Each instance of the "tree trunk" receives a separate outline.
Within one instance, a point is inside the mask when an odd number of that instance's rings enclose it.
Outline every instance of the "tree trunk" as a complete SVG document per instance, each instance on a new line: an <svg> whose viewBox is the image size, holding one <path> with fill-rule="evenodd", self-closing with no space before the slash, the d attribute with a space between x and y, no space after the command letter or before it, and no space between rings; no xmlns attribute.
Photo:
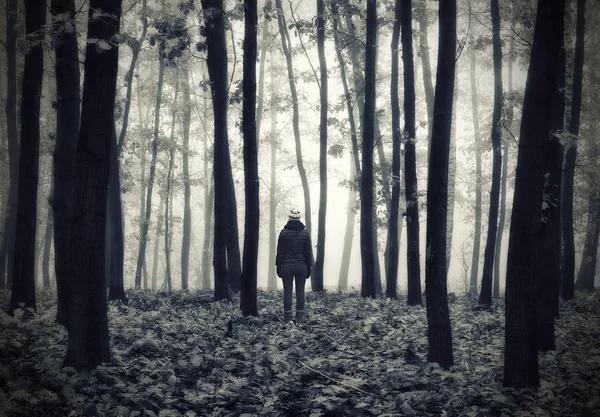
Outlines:
<svg viewBox="0 0 600 417"><path fill-rule="evenodd" d="M153 254L152 274L151 279L151 288L154 292L157 288L158 272L158 265L160 249L160 239L162 232L163 219L165 208L164 194L160 192L159 211L156 223L156 233Z"/></svg>
<svg viewBox="0 0 600 417"><path fill-rule="evenodd" d="M169 160L167 174L167 178L165 196L165 217L164 215L165 232L164 239L165 243L164 247L165 253L165 279L166 289L167 293L172 291L171 259L170 218L172 215L170 204L172 200L172 177L174 153L174 143L171 141L169 153ZM174 130L175 111L173 111L173 120L172 133ZM173 140L173 132L171 135L171 140Z"/></svg>
<svg viewBox="0 0 600 417"><path fill-rule="evenodd" d="M428 38L428 28L429 22L427 8L427 0L422 0L415 9L416 13L416 19L419 24L419 45L420 51L419 55L422 63L424 88L427 108L428 122L428 156L431 152L431 142L433 122L434 92L434 88L432 80L432 74L430 60Z"/></svg>
<svg viewBox="0 0 600 417"><path fill-rule="evenodd" d="M479 119L478 100L476 51L471 48L469 52L470 58L470 73L471 93L472 113L475 148L475 220L473 236L473 252L471 268L471 274L468 293L473 297L477 292L477 284L478 278L481 235L481 227L482 209L481 205L482 197L482 172L481 149L482 145L479 136Z"/></svg>
<svg viewBox="0 0 600 417"><path fill-rule="evenodd" d="M577 157L577 140L579 133L581 109L585 32L585 0L577 0L577 21L576 30L575 53L573 68L573 80L572 101L568 127L568 131L573 136L573 141L567 149L563 175L563 194L562 219L564 251L564 259L561 296L565 300L571 300L574 294L575 252L573 222L574 173Z"/></svg>
<svg viewBox="0 0 600 417"><path fill-rule="evenodd" d="M447 295L446 240L447 214L447 194L449 154L453 104L453 96L455 76L456 26L456 0L448 0L440 3L439 16L439 34L438 67L435 93L433 122L427 193L427 221L426 244L427 251L426 264L426 301L428 328L428 362L436 362L445 369L453 365L452 340Z"/></svg>
<svg viewBox="0 0 600 417"><path fill-rule="evenodd" d="M502 127L501 123L503 94L502 77L502 52L500 34L500 13L498 0L491 0L492 39L493 47L494 82L494 105L493 109L491 137L493 158L492 175L492 181L490 195L490 203L488 221L488 231L486 245L484 253L484 263L482 277L481 291L478 303L485 306L492 306L492 298L493 269L496 239L498 224L498 210L500 194L501 168L501 141Z"/></svg>
<svg viewBox="0 0 600 417"><path fill-rule="evenodd" d="M140 192L139 221L139 239L143 235L143 231L145 214L146 178L146 164L147 142L147 123L142 113L141 104L140 89L138 88L137 93L137 97L139 114L139 118L141 122L142 134L142 141L140 151L141 157L140 180ZM143 277L143 288L148 290L147 261L145 256L142 269Z"/></svg>
<svg viewBox="0 0 600 417"><path fill-rule="evenodd" d="M543 154L551 126L553 92L562 34L564 10L564 0L554 0L539 3L537 13L533 44L523 106L510 233L507 267L507 277L506 290L504 386L519 389L539 386L539 378L536 339L536 277L540 267L535 257L539 239L543 197L544 175L542 164Z"/></svg>
<svg viewBox="0 0 600 417"><path fill-rule="evenodd" d="M78 369L94 367L110 360L107 308L105 292L104 244L106 221L107 195L109 179L110 152L115 133L114 110L118 64L118 48L110 43L118 32L121 13L121 2L117 0L90 0L83 94L81 126L76 155L74 194L74 220L72 224L68 267L72 275L69 279L68 345L64 364ZM89 41L93 39L110 44L111 48L107 50ZM96 9L103 9L103 16L94 16Z"/></svg>
<svg viewBox="0 0 600 417"><path fill-rule="evenodd" d="M448 206L446 242L446 255L447 261L446 263L447 275L449 270L451 259L454 224L454 213L457 164L457 115L458 111L454 111L452 117L449 157L448 180ZM459 91L459 85L458 68L455 72L455 77L453 97L453 108L457 110L457 106Z"/></svg>
<svg viewBox="0 0 600 417"><path fill-rule="evenodd" d="M389 249L386 279L386 296L390 298L397 298L398 264L398 257L399 253L398 246L398 224L400 189L400 156L401 138L402 134L400 130L400 112L398 84L399 70L398 48L401 24L405 24L405 20L401 22L401 0L397 0L395 4L395 18L393 28L391 46L392 61L391 72L391 82L390 93L391 97L392 137L393 146L392 155L392 184L391 209L388 214L389 218L387 236L387 240L389 244ZM403 57L407 62L409 53L411 53L410 59L412 62L412 50L407 50L403 48ZM409 5L408 8L410 11L413 7ZM409 71L413 68L404 68Z"/></svg>
<svg viewBox="0 0 600 417"><path fill-rule="evenodd" d="M214 125L214 158L213 171L215 195L214 256L213 262L215 279L214 296L216 301L225 299L231 302L231 297L228 286L228 237L232 232L231 216L229 214L235 204L231 199L233 186L227 129L227 91L228 87L227 70L227 51L225 37L225 14L223 8L223 0L202 0L206 29L206 36L208 57L207 61L212 93Z"/></svg>
<svg viewBox="0 0 600 417"><path fill-rule="evenodd" d="M344 235L344 243L340 271L338 281L338 291L344 291L348 289L348 275L350 267L352 248L354 236L357 200L357 191L353 183L349 188L349 193L348 197L346 223ZM357 179L357 175L355 171L355 166L354 161L351 161L350 176L355 182Z"/></svg>
<svg viewBox="0 0 600 417"><path fill-rule="evenodd" d="M17 125L17 91L18 87L17 76L17 58L16 54L17 42L18 0L6 0L6 24L7 88L6 108L8 149L9 159L10 187L7 200L7 215L5 220L4 235L2 242L3 249L0 253L0 288L9 287L12 281L13 273L16 225L19 170L19 145Z"/></svg>
<svg viewBox="0 0 600 417"><path fill-rule="evenodd" d="M212 240L211 231L214 225L213 215L214 211L214 183L212 177L207 177L207 181L210 181L210 187L206 186L207 190L205 198L205 221L204 236L201 266L202 264L202 287L205 289L210 289L211 287L210 263L211 243Z"/></svg>
<svg viewBox="0 0 600 417"><path fill-rule="evenodd" d="M189 288L189 264L191 237L191 184L189 168L189 146L191 115L191 100L188 68L184 65L182 69L184 103L183 116L183 148L182 153L183 167L184 203L183 226L183 231L181 255L181 281L182 289L187 291Z"/></svg>
<svg viewBox="0 0 600 417"><path fill-rule="evenodd" d="M277 232L276 227L277 187L277 178L276 173L277 159L277 110L279 83L276 77L274 62L274 54L271 49L270 56L271 92L270 119L270 133L269 137L270 147L270 182L269 205L269 259L268 282L268 289L273 291L277 290L276 259Z"/></svg>
<svg viewBox="0 0 600 417"><path fill-rule="evenodd" d="M299 119L298 98L296 88L296 84L292 60L291 43L286 23L281 0L276 0L276 7L278 10L278 15L277 19L282 43L282 47L286 60L288 72L288 77L292 102L293 118L292 120L294 133L296 154L296 160L303 189L304 196L305 210L306 229L311 235L312 229L312 220L310 195L307 176L303 161L299 125Z"/></svg>
<svg viewBox="0 0 600 417"><path fill-rule="evenodd" d="M324 0L317 0L317 16L316 21L317 39L317 43L320 71L320 120L319 129L320 135L319 170L320 192L318 219L317 254L316 260L311 282L313 291L317 291L321 292L324 290L323 275L325 251L326 223L327 199L327 146L328 134L327 130L328 80L327 68L325 54L325 14Z"/></svg>
<svg viewBox="0 0 600 417"><path fill-rule="evenodd" d="M46 224L44 236L43 258L42 265L43 287L45 289L50 289L50 260L52 240L53 220L53 211L51 206L49 204L48 208Z"/></svg>
<svg viewBox="0 0 600 417"><path fill-rule="evenodd" d="M258 16L256 0L244 0L245 10L244 29L243 78L242 82L243 96L243 104L242 125L244 148L244 173L246 209L245 214L245 230L241 290L241 309L244 316L258 316L257 299L257 268L259 236L259 220L260 212L257 135L256 130L256 70L257 48L257 34Z"/></svg>
<svg viewBox="0 0 600 417"><path fill-rule="evenodd" d="M143 224L138 253L135 280L135 289L141 289L141 276L143 265L145 258L145 252L147 244L148 231L150 222L152 205L152 194L154 183L158 151L160 117L160 112L161 106L165 64L160 52L158 53L159 62L159 69L156 101L155 108L154 131L152 145L152 156L149 173L145 206L146 206L143 218Z"/></svg>
<svg viewBox="0 0 600 417"><path fill-rule="evenodd" d="M412 23L411 2L402 2L401 18L402 22L402 40L404 75L404 108L405 116L404 141L405 147L404 151L405 161L405 190L407 234L407 268L408 274L407 278L408 286L407 305L422 305L421 291L419 227L418 195L416 163L416 152L415 143L416 139L415 114L415 89L414 66L412 42Z"/></svg>
<svg viewBox="0 0 600 417"><path fill-rule="evenodd" d="M26 18L26 33L31 42L31 49L25 57L22 98L21 105L21 137L19 157L19 183L16 219L16 236L14 248L14 268L11 297L8 312L11 316L21 303L26 307L36 308L35 291L35 278L34 273L36 238L38 174L39 165L40 119L40 99L43 76L43 28L46 23L46 0L25 0Z"/></svg>
<svg viewBox="0 0 600 417"><path fill-rule="evenodd" d="M375 103L377 29L377 0L367 0L367 23L365 69L365 105L363 117L362 148L362 158L361 199L361 245L362 275L361 296L366 297L376 298L373 234L373 215L374 211L373 202L373 157L375 118Z"/></svg>
<svg viewBox="0 0 600 417"><path fill-rule="evenodd" d="M264 80L265 72L266 54L268 47L268 39L271 17L266 13L271 12L272 2L268 0L264 10L264 18L261 30L261 37L259 65L259 76L257 90L256 129L256 136L258 141L260 142L261 125L264 106Z"/></svg>
<svg viewBox="0 0 600 417"><path fill-rule="evenodd" d="M593 292L594 288L595 274L597 262L597 257L600 228L600 194L596 185L592 183L592 190L589 197L587 224L582 258L575 287L578 291Z"/></svg>

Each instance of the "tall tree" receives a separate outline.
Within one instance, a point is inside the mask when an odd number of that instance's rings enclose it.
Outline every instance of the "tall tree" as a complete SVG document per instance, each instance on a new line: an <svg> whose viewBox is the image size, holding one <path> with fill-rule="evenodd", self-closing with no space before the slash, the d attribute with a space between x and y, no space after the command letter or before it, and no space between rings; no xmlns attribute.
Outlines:
<svg viewBox="0 0 600 417"><path fill-rule="evenodd" d="M257 35L258 17L256 0L244 0L245 10L243 69L243 79L242 83L243 95L243 118L242 123L244 146L244 169L246 206L245 215L245 230L242 275L241 298L241 309L244 316L258 316L257 301L257 268L259 233L259 217L260 211L257 139L256 130L256 70L257 48Z"/></svg>
<svg viewBox="0 0 600 417"><path fill-rule="evenodd" d="M561 295L564 300L569 300L573 298L574 294L575 260L575 251L573 223L574 174L577 157L577 140L579 133L582 96L582 90L585 37L585 0L577 0L577 15L575 49L573 68L570 118L568 118L568 131L572 136L572 141L567 148L563 171L562 215L564 255Z"/></svg>
<svg viewBox="0 0 600 417"><path fill-rule="evenodd" d="M376 298L374 265L373 236L373 198L374 194L373 185L373 157L375 118L375 101L377 32L377 0L367 0L367 25L365 63L365 104L363 117L362 150L361 204L361 240L362 277L361 294L364 297Z"/></svg>
<svg viewBox="0 0 600 417"><path fill-rule="evenodd" d="M70 229L72 222L75 152L78 140L80 116L80 79L79 56L75 24L75 5L73 0L52 0L51 5L56 61L55 65L57 92L56 113L56 135L55 150L53 160L53 190L52 205L54 217L54 233L55 267L58 303L56 321L62 325L67 326L68 305L67 300L67 285L70 275L68 268L70 233Z"/></svg>
<svg viewBox="0 0 600 417"><path fill-rule="evenodd" d="M182 151L183 167L184 204L182 246L181 253L181 284L183 290L189 290L189 264L191 237L191 183L189 167L189 156L190 152L189 147L191 116L191 99L189 77L189 71L185 63L182 68L183 94L184 105L183 110L183 146Z"/></svg>
<svg viewBox="0 0 600 417"><path fill-rule="evenodd" d="M37 198L39 163L40 121L40 99L44 68L43 67L43 28L46 23L46 0L25 0L26 34L30 49L25 58L21 106L21 136L19 158L19 182L16 219L16 236L14 249L14 268L11 297L8 313L12 315L21 302L26 306L35 308L35 276L34 272L35 258L37 212Z"/></svg>
<svg viewBox="0 0 600 417"><path fill-rule="evenodd" d="M407 304L412 305L421 305L421 283L419 229L418 193L417 182L416 157L415 98L415 87L414 66L412 42L412 1L403 1L401 7L404 80L404 98L405 126L403 135L405 163L405 189L407 236L407 251L408 289Z"/></svg>
<svg viewBox="0 0 600 417"><path fill-rule="evenodd" d="M325 252L326 221L327 201L327 146L328 134L327 130L328 118L328 82L327 67L325 55L325 13L324 0L317 0L317 43L320 71L320 121L319 128L320 136L319 169L320 193L318 219L317 253L314 271L312 277L312 287L313 291L323 291L323 272Z"/></svg>
<svg viewBox="0 0 600 417"><path fill-rule="evenodd" d="M227 52L225 34L225 13L223 9L223 0L202 0L207 48L207 62L212 94L214 125L214 161L213 166L214 190L214 257L213 261L215 282L214 293L215 300L231 300L228 284L227 245L227 236L231 231L231 218L228 214L235 202L230 200L231 195L229 191L233 186L227 129L227 105L228 101Z"/></svg>
<svg viewBox="0 0 600 417"><path fill-rule="evenodd" d="M448 0L440 3L439 14L439 31L438 68L436 80L433 123L428 175L427 198L427 220L426 243L427 252L426 263L426 300L428 331L428 362L438 362L444 369L453 365L452 341L447 295L446 240L447 216L448 171L455 71L455 60L457 39L456 30L456 0Z"/></svg>
<svg viewBox="0 0 600 417"><path fill-rule="evenodd" d="M51 274L50 269L51 247L52 239L53 210L49 205L48 209L44 235L44 246L42 260L43 258L42 264L43 288L48 289L50 288L50 278Z"/></svg>
<svg viewBox="0 0 600 417"><path fill-rule="evenodd" d="M538 4L533 43L523 106L510 232L507 267L505 329L504 376L503 385L517 389L539 386L539 378L536 339L536 277L539 266L536 261L535 254L539 239L543 195L544 175L542 168L542 152L550 131L552 99L562 34L562 30L555 30L562 27L564 12L564 0L546 0Z"/></svg>
<svg viewBox="0 0 600 417"><path fill-rule="evenodd" d="M399 245L398 238L398 223L400 192L400 152L401 138L402 134L400 130L400 115L398 79L399 76L398 71L399 64L398 51L401 23L401 1L397 0L395 4L395 17L392 34L391 48L392 60L390 89L392 118L392 142L393 146L392 155L392 184L391 209L388 214L389 217L387 239L390 244L389 263L388 261L386 276L386 296L390 298L397 298L397 285ZM409 52L404 50L404 56Z"/></svg>
<svg viewBox="0 0 600 417"><path fill-rule="evenodd" d="M492 300L493 269L496 239L498 224L498 210L500 194L501 166L501 139L502 127L501 123L503 94L502 77L502 53L500 33L500 13L498 0L491 0L490 4L492 27L493 60L494 72L494 102L492 120L492 129L491 134L493 161L492 162L492 179L490 195L490 203L488 221L488 231L484 256L484 261L482 277L482 282L479 300L479 305L491 306Z"/></svg>
<svg viewBox="0 0 600 417"><path fill-rule="evenodd" d="M7 134L9 161L9 167L10 185L7 202L7 213L4 226L4 235L2 241L2 247L0 251L0 288L4 288L12 282L13 270L16 224L19 171L19 144L17 126L17 38L18 0L6 0L6 44L7 70L6 74L7 96L6 102Z"/></svg>
<svg viewBox="0 0 600 417"><path fill-rule="evenodd" d="M114 138L114 111L118 62L118 49L113 38L118 33L121 14L121 0L90 0L89 9L84 83L81 116L81 126L76 153L73 221L72 225L68 267L71 274L68 284L69 291L68 340L66 356L64 363L77 369L92 368L110 359L107 310L105 291L104 243L106 227L106 206L109 177L110 151ZM99 15L96 10L104 10Z"/></svg>
<svg viewBox="0 0 600 417"><path fill-rule="evenodd" d="M473 238L473 251L471 267L471 273L468 292L470 296L475 296L477 289L478 274L480 261L481 227L482 210L481 206L482 196L482 185L481 146L479 135L479 120L478 99L477 76L477 65L476 50L471 47L469 51L470 65L470 75L471 97L473 127L475 147L474 145L475 154L475 216Z"/></svg>
<svg viewBox="0 0 600 417"><path fill-rule="evenodd" d="M151 279L151 290L157 290L158 274L159 255L160 249L160 239L162 235L163 231L164 216L165 210L165 192L160 192L159 208L159 212L157 217L155 241L153 251L153 259Z"/></svg>
<svg viewBox="0 0 600 417"><path fill-rule="evenodd" d="M269 257L268 290L277 290L276 259L276 243L277 245L276 224L277 190L277 148L278 144L277 135L277 117L278 113L277 109L278 101L279 82L275 71L274 58L274 51L270 50L270 66L271 88L270 119L270 130L269 134L270 152L270 177L269 210Z"/></svg>
<svg viewBox="0 0 600 417"><path fill-rule="evenodd" d="M424 88L427 108L428 130L428 154L430 153L433 121L434 93L434 88L432 80L432 74L430 60L428 37L428 33L429 19L427 5L427 0L423 0L418 2L415 8L416 19L419 24L419 55L422 63Z"/></svg>
<svg viewBox="0 0 600 417"><path fill-rule="evenodd" d="M283 52L285 56L287 65L293 114L292 119L295 142L296 157L296 161L303 189L305 213L306 227L310 235L312 229L312 221L310 195L307 176L303 161L299 124L299 118L298 97L296 88L296 84L292 59L291 42L288 31L281 0L276 0L275 5L277 9L277 19L282 45Z"/></svg>
<svg viewBox="0 0 600 417"><path fill-rule="evenodd" d="M113 135L113 143L110 150L110 164L109 185L107 203L107 213L106 232L107 238L110 243L106 255L109 260L106 273L106 277L109 288L108 300L120 300L127 304L127 299L124 288L124 237L122 207L120 172L120 162L118 154L118 146L116 132Z"/></svg>

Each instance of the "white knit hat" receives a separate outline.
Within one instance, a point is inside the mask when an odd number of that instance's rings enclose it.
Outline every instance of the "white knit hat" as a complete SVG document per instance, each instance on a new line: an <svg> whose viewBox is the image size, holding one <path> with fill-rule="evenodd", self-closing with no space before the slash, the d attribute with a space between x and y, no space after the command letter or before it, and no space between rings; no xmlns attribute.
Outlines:
<svg viewBox="0 0 600 417"><path fill-rule="evenodd" d="M292 208L289 212L288 216L289 220L299 220L301 217L300 211L294 208Z"/></svg>

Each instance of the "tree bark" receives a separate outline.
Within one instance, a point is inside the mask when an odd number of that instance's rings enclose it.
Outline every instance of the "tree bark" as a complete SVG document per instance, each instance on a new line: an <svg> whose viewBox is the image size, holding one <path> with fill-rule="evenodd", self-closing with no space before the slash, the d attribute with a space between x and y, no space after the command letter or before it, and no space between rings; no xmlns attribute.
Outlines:
<svg viewBox="0 0 600 417"><path fill-rule="evenodd" d="M214 221L213 217L214 211L214 183L211 175L206 181L210 181L210 188L207 184L207 191L205 201L205 220L204 237L202 257L201 263L202 267L202 287L205 289L211 289L210 259L212 236L211 230L214 228Z"/></svg>
<svg viewBox="0 0 600 417"><path fill-rule="evenodd" d="M172 232L170 227L171 223L172 212L171 208L172 204L172 183L175 143L175 127L177 107L177 100L179 88L179 83L176 81L172 111L171 112L171 131L169 143L169 155L166 181L165 204L165 216L164 220L165 226L165 247L164 245L165 253L166 270L165 275L166 287L168 292L172 291L171 256L171 234Z"/></svg>
<svg viewBox="0 0 600 417"><path fill-rule="evenodd" d="M50 261L52 240L53 220L53 211L50 205L48 207L46 224L44 236L44 241L42 261L42 273L43 279L42 283L44 289L50 289Z"/></svg>
<svg viewBox="0 0 600 417"><path fill-rule="evenodd" d="M542 209L544 178L542 163L543 154L551 126L552 100L561 39L564 11L564 0L552 0L539 3L537 13L533 44L523 106L510 233L507 267L505 330L504 377L503 384L518 390L527 387L539 387L539 377L536 338L536 277L539 270L539 264L535 258L539 238Z"/></svg>
<svg viewBox="0 0 600 417"><path fill-rule="evenodd" d="M481 206L482 196L482 187L481 146L479 135L479 119L478 100L476 52L472 47L469 52L470 58L470 75L471 93L472 113L475 148L475 220L473 236L473 252L471 268L471 274L468 293L473 297L477 292L477 284L478 278L481 236L481 224L482 210Z"/></svg>
<svg viewBox="0 0 600 417"><path fill-rule="evenodd" d="M154 246L153 251L153 259L151 281L151 288L154 292L157 288L158 274L158 265L160 249L160 238L162 233L163 219L165 211L165 207L164 194L160 192L159 211L156 223L156 233Z"/></svg>
<svg viewBox="0 0 600 417"><path fill-rule="evenodd" d="M402 28L402 40L404 75L404 101L405 123L403 138L405 147L404 151L405 161L405 196L406 206L405 210L407 229L407 278L408 286L407 305L422 305L420 259L418 195L416 163L416 150L415 143L416 139L415 114L415 87L414 66L412 42L412 2L402 2L401 10Z"/></svg>
<svg viewBox="0 0 600 417"><path fill-rule="evenodd" d="M116 131L115 131L110 152L110 165L109 184L107 204L107 210L108 216L106 233L110 238L110 250L106 252L109 257L109 264L106 278L109 283L109 289L108 300L121 300L125 305L128 301L124 289L124 236L121 192L120 173L120 162L118 154Z"/></svg>
<svg viewBox="0 0 600 417"><path fill-rule="evenodd" d="M192 218L191 207L191 182L189 168L189 145L191 117L191 100L188 68L184 65L182 69L184 103L183 114L183 147L182 151L183 167L184 205L182 246L181 253L181 281L182 289L187 291L189 288L189 264L191 237L191 222Z"/></svg>
<svg viewBox="0 0 600 417"><path fill-rule="evenodd" d="M493 269L496 239L498 224L498 211L500 194L501 168L501 141L502 127L501 123L503 94L502 77L502 53L500 33L500 13L498 0L490 0L492 27L493 58L494 74L494 103L492 119L492 129L491 134L493 161L492 170L492 181L490 195L490 203L488 221L488 231L486 245L484 253L484 260L481 289L480 295L478 303L484 306L492 306Z"/></svg>
<svg viewBox="0 0 600 417"><path fill-rule="evenodd" d="M575 285L575 289L579 291L589 292L593 292L594 288L595 275L597 262L597 257L600 229L600 194L596 185L592 183L592 189L588 201L588 214L583 253L577 279Z"/></svg>
<svg viewBox="0 0 600 417"><path fill-rule="evenodd" d="M245 10L244 31L243 78L242 82L243 96L243 105L242 124L244 148L244 170L246 207L245 214L245 229L241 291L241 309L244 316L258 316L257 299L257 262L258 256L260 203L259 198L258 151L256 125L256 70L257 48L257 34L258 16L256 0L244 0Z"/></svg>
<svg viewBox="0 0 600 417"><path fill-rule="evenodd" d="M152 156L150 164L150 169L148 179L147 191L145 205L145 212L143 218L143 224L138 253L135 280L135 289L141 289L141 276L143 265L145 258L145 253L147 244L148 232L151 217L152 203L152 193L154 185L156 166L158 151L160 116L160 112L161 106L165 64L160 52L158 53L159 65L159 69L154 120L154 129L152 145Z"/></svg>
<svg viewBox="0 0 600 417"><path fill-rule="evenodd" d="M348 200L346 212L346 223L344 235L344 243L340 271L338 281L338 291L344 291L348 289L348 275L350 267L352 248L354 236L356 214L357 198L357 193L354 184L350 184L349 189ZM354 161L351 161L350 175L356 182L357 178L355 167Z"/></svg>
<svg viewBox="0 0 600 417"><path fill-rule="evenodd" d="M399 247L398 238L398 223L400 192L400 156L401 138L402 134L400 130L400 113L398 79L399 66L398 49L401 25L407 22L401 20L401 2L398 0L395 3L395 17L392 34L391 47L391 54L392 58L390 92L391 99L392 137L392 184L391 209L388 214L389 218L388 224L387 239L390 251L388 255L388 260L386 278L386 296L390 298L397 298L398 264ZM412 62L412 50L407 50L403 47L403 55L408 61L408 53L411 53L410 59ZM413 1L409 1L408 10L413 9L410 5ZM407 68L405 63L405 72L413 68Z"/></svg>
<svg viewBox="0 0 600 417"><path fill-rule="evenodd" d="M438 67L436 81L433 122L427 193L427 221L426 244L427 251L426 262L426 299L428 330L428 362L436 362L445 369L453 365L452 340L447 295L446 240L447 216L447 192L449 155L455 73L456 37L456 0L448 0L440 3L439 16L439 34Z"/></svg>
<svg viewBox="0 0 600 417"><path fill-rule="evenodd" d="M327 142L328 138L327 125L328 118L327 114L328 98L328 82L327 67L325 55L325 13L324 0L317 0L317 16L316 20L317 30L317 43L320 71L320 119L319 130L320 134L319 141L320 145L319 162L320 198L319 202L318 223L317 250L316 260L311 282L313 291L317 291L321 292L324 290L323 275L325 252L326 224L327 198Z"/></svg>
<svg viewBox="0 0 600 417"><path fill-rule="evenodd" d="M37 214L37 199L39 164L40 120L40 99L43 76L43 28L46 23L46 0L25 0L26 18L26 32L31 48L25 57L22 98L21 105L21 136L19 157L18 190L16 221L16 235L14 247L14 267L11 297L8 312L11 316L21 303L24 303L24 307L36 308L34 267L36 263L35 255Z"/></svg>
<svg viewBox="0 0 600 417"><path fill-rule="evenodd" d="M288 72L288 77L292 102L293 117L292 120L294 133L296 154L296 160L303 189L304 196L305 210L306 229L311 235L312 227L312 220L310 195L307 176L303 161L299 125L299 116L298 99L293 65L292 60L291 43L286 24L281 0L276 0L275 4L278 11L278 16L277 20L281 37L283 52L285 56Z"/></svg>
<svg viewBox="0 0 600 417"><path fill-rule="evenodd" d="M110 361L107 309L105 291L104 244L106 221L107 196L109 176L110 152L114 138L114 110L118 64L118 49L112 38L118 33L121 14L121 0L90 0L88 27L88 40L97 39L99 44L88 42L86 47L85 74L83 92L81 127L76 155L74 194L74 220L72 224L68 268L72 274L68 283L69 290L68 341L64 364L78 369L95 367L102 362ZM102 9L104 13L100 16L94 16L97 9ZM104 43L110 45L109 49L103 48Z"/></svg>
<svg viewBox="0 0 600 417"><path fill-rule="evenodd" d="M227 92L228 88L227 69L227 52L225 36L225 14L223 8L223 0L202 0L206 30L206 37L208 57L207 61L212 93L214 125L214 159L213 170L215 197L214 251L214 258L213 262L215 279L214 294L215 301L225 300L232 301L228 286L228 237L232 232L233 227L229 213L236 201L231 201L231 193L233 186L227 129Z"/></svg>
<svg viewBox="0 0 600 417"><path fill-rule="evenodd" d="M362 158L361 199L361 245L362 275L361 296L366 297L376 298L373 240L373 214L374 210L373 203L373 157L375 118L375 102L377 27L377 0L367 0L367 24L365 66L365 105L363 117L362 148Z"/></svg>
<svg viewBox="0 0 600 417"><path fill-rule="evenodd" d="M575 49L573 68L572 97L570 114L567 118L568 122L568 129L573 141L567 149L564 166L563 175L562 225L563 229L564 259L561 295L565 301L573 299L574 293L575 253L573 221L574 174L577 157L577 141L579 133L582 96L582 88L585 39L585 0L577 0L577 15Z"/></svg>
<svg viewBox="0 0 600 417"><path fill-rule="evenodd" d="M269 136L270 150L270 182L269 205L269 259L268 282L268 289L273 291L277 290L276 259L277 232L276 227L277 187L277 177L276 173L277 159L277 110L279 83L276 77L274 62L274 54L271 49L270 54L271 97L270 114L270 132Z"/></svg>
<svg viewBox="0 0 600 417"><path fill-rule="evenodd" d="M9 287L12 281L13 273L16 225L19 172L19 144L17 126L17 91L18 87L17 76L17 42L18 0L6 0L6 27L7 85L6 111L7 123L7 132L10 185L7 202L7 215L5 220L4 235L2 242L2 249L0 253L0 288Z"/></svg>
<svg viewBox="0 0 600 417"><path fill-rule="evenodd" d="M423 78L425 95L427 108L428 124L428 156L430 153L433 122L434 92L434 88L432 80L432 74L430 60L428 38L428 28L429 22L427 8L427 0L422 0L416 9L416 19L419 24L419 42L420 54L423 72Z"/></svg>

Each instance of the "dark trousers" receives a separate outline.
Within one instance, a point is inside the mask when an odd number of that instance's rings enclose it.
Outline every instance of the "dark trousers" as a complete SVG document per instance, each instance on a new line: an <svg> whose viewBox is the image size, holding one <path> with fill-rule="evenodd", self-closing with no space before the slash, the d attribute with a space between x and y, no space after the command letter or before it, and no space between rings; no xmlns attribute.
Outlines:
<svg viewBox="0 0 600 417"><path fill-rule="evenodd" d="M295 279L296 285L296 317L302 319L305 305L305 285L307 274L307 268L305 262L296 262L294 263L286 264L282 265L281 271L284 290L284 318L286 321L291 319L292 311L292 302L293 284Z"/></svg>

